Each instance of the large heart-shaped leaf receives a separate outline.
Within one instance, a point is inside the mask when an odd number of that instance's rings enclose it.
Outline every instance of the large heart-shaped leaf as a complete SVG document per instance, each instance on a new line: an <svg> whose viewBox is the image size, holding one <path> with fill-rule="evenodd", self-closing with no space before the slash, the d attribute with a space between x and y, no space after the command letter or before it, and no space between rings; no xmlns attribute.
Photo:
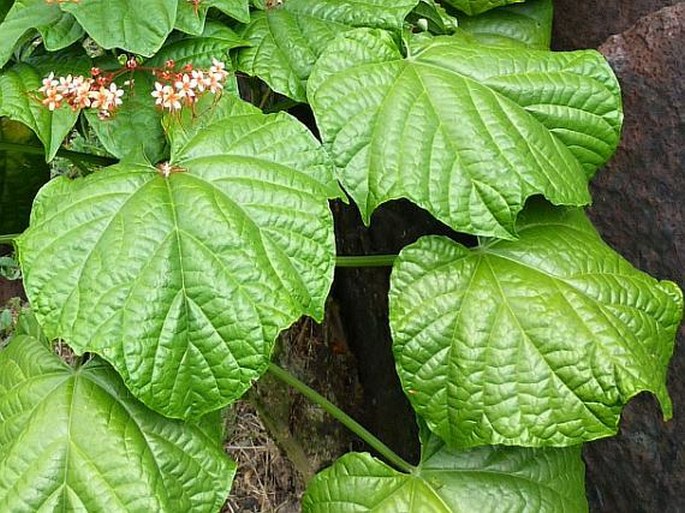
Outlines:
<svg viewBox="0 0 685 513"><path fill-rule="evenodd" d="M521 45L533 49L548 50L550 46L553 16L553 7L552 0L527 0L525 3L502 7L477 16L459 18L459 27L471 34L480 42L485 44L509 46L514 45Z"/></svg>
<svg viewBox="0 0 685 513"><path fill-rule="evenodd" d="M323 52L309 80L308 93L321 133L339 169L341 179L368 222L375 207L388 200L407 197L458 231L513 239L515 220L527 197L540 193L556 204L583 205L590 201L587 178L610 157L617 144L622 117L619 90L614 74L599 53L592 51L556 53L509 48L503 49L484 47L458 37L438 37L413 46L409 57L403 59L390 33L362 28L342 35Z"/></svg>
<svg viewBox="0 0 685 513"><path fill-rule="evenodd" d="M177 17L175 23L175 28L184 32L195 35L201 34L204 30L206 15L209 8L213 7L241 22L246 23L250 21L249 0L200 0L197 6L187 0L178 0Z"/></svg>
<svg viewBox="0 0 685 513"><path fill-rule="evenodd" d="M68 64L64 59L56 58L52 59L42 58L18 64L0 72L0 116L6 116L13 120L18 121L30 127L37 135L45 147L48 162L54 157L62 142L76 122L78 114L65 105L55 111L51 111L41 103L37 89L41 86L41 79L53 70L58 76L63 71L76 74L85 72L89 66L87 59L81 58L70 58Z"/></svg>
<svg viewBox="0 0 685 513"><path fill-rule="evenodd" d="M454 7L470 15L476 15L500 6L511 4L520 3L525 0L445 0L445 3Z"/></svg>
<svg viewBox="0 0 685 513"><path fill-rule="evenodd" d="M366 26L400 30L404 20L420 0L288 0L282 6L253 14L251 22L245 28L241 35L252 45L238 51L237 64L238 69L261 78L274 90L298 101L306 101L305 85L313 65L325 47L340 33L353 27Z"/></svg>
<svg viewBox="0 0 685 513"><path fill-rule="evenodd" d="M0 234L17 233L23 231L28 224L33 199L41 186L49 180L50 170L42 155L33 155L19 151L11 150L0 150ZM0 117L0 142L6 142L18 144L35 144L33 133L23 124Z"/></svg>
<svg viewBox="0 0 685 513"><path fill-rule="evenodd" d="M410 402L434 432L453 445L465 447L487 444L527 445L571 445L615 434L623 404L643 390L655 393L667 418L673 411L664 380L683 306L682 294L674 283L656 280L639 271L604 244L581 210L534 205L521 216L518 241L489 240L473 251L442 237L426 237L402 251L392 274L390 298L390 319L397 369Z"/></svg>
<svg viewBox="0 0 685 513"><path fill-rule="evenodd" d="M107 151L119 158L123 158L133 151L141 150L151 162L156 162L164 157L167 150L166 140L161 123L163 112L156 105L151 93L154 89L155 78L147 71L134 72L135 89L124 97L124 101L114 117L104 120L99 119L97 111L91 110L85 111L88 119L98 137ZM202 36L187 36L165 46L153 57L144 63L145 67L163 68L167 60L175 61L177 70L190 63L197 69L207 69L211 66L213 58L226 61L229 68L231 63L227 56L229 50L245 43L230 29L217 23L208 23ZM236 77L231 77L225 87L229 91L237 91L237 87L234 83Z"/></svg>
<svg viewBox="0 0 685 513"><path fill-rule="evenodd" d="M131 390L149 406L171 417L191 417L219 408L240 396L266 369L276 336L304 313L320 320L333 276L335 253L331 214L326 200L339 194L324 152L308 130L287 114L267 115L226 94L204 122L202 112L190 113L171 122L171 162L154 166L126 161L79 180L56 179L49 183L36 198L30 227L18 241L27 294L48 336L65 338L76 350L100 353L115 366ZM191 125L194 121L202 124L201 131Z"/></svg>
<svg viewBox="0 0 685 513"><path fill-rule="evenodd" d="M49 4L44 0L16 0L0 25L0 68L8 61L16 44L22 37L26 33L32 29L38 30L47 49L54 51L67 47L83 35L83 31L72 16L61 11L56 3Z"/></svg>
<svg viewBox="0 0 685 513"><path fill-rule="evenodd" d="M462 452L453 451L440 444L432 444L430 451L425 451L419 466L412 474L401 473L366 453L347 453L331 467L318 474L310 483L303 499L302 513L355 513L365 511L380 513L501 513L585 513L588 509L584 491L584 470L579 447L538 449L495 447L484 447Z"/></svg>
<svg viewBox="0 0 685 513"><path fill-rule="evenodd" d="M228 495L236 466L222 451L221 440L211 433L220 432L221 418L217 414L201 420L198 425L167 419L145 407L133 398L114 371L103 361L95 359L75 370L67 366L44 345L31 337L17 335L0 354L0 511L16 513L34 513L40 511L104 511L116 513L148 512L175 513L186 511L215 513Z"/></svg>
<svg viewBox="0 0 685 513"><path fill-rule="evenodd" d="M160 47L173 28L176 17L177 0L110 0L105 2L96 0L83 0L85 1L60 3L60 8L64 11L72 14L91 37L101 46L106 49L119 48L145 56L152 56Z"/></svg>

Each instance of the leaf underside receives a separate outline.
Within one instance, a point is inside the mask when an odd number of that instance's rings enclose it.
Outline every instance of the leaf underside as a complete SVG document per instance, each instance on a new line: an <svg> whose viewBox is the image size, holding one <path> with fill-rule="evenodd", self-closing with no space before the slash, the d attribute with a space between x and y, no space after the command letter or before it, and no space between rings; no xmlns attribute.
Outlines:
<svg viewBox="0 0 685 513"><path fill-rule="evenodd" d="M580 209L554 209L546 205L535 205L526 210L519 227L519 241L490 241L472 251L443 237L426 237L403 250L392 273L390 299L390 319L397 369L410 402L435 433L454 446L467 447L488 444L535 446L560 446L571 445L615 434L622 406L640 391L651 391L658 397L666 418L673 413L664 378L683 308L682 294L674 283L656 280L637 270L603 243Z"/></svg>
<svg viewBox="0 0 685 513"><path fill-rule="evenodd" d="M177 512L186 511L213 513L219 509L230 489L236 466L223 452L220 439L211 435L222 422L220 415L213 415L194 425L168 419L147 409L132 397L114 370L101 360L94 359L77 370L68 367L44 345L30 336L16 336L0 354L0 505L0 510L15 513L34 513L38 511L105 511L117 513Z"/></svg>
<svg viewBox="0 0 685 513"><path fill-rule="evenodd" d="M168 179L150 164L121 163L79 180L54 179L39 194L32 214L31 225L18 242L27 293L48 336L63 338L79 352L97 352L113 364L133 393L150 407L171 417L192 417L220 408L240 396L266 369L276 335L304 314L320 319L333 276L335 248L328 198L339 195L325 154L306 128L285 114L266 116L248 104L226 95L207 112L172 118L169 123L172 158Z"/></svg>

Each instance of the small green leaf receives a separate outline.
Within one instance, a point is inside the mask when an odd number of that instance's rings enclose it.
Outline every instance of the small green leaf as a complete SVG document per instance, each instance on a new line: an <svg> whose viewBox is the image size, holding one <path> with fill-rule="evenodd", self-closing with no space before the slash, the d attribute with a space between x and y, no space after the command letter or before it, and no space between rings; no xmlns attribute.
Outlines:
<svg viewBox="0 0 685 513"><path fill-rule="evenodd" d="M21 335L25 335L31 337L47 347L49 346L49 341L45 336L32 311L27 306L20 311L17 322L14 334L18 336Z"/></svg>
<svg viewBox="0 0 685 513"><path fill-rule="evenodd" d="M12 281L17 280L21 278L21 270L17 261L13 257L9 256L0 256L0 278Z"/></svg>
<svg viewBox="0 0 685 513"><path fill-rule="evenodd" d="M74 74L85 73L89 66L88 59L71 57L67 60L58 56L36 59L32 59L26 63L20 63L0 72L0 116L6 116L13 120L18 121L30 127L36 134L46 148L46 161L52 160L64 139L68 134L76 121L78 113L72 111L66 104L52 112L41 103L37 89L41 86L41 80L52 70L58 76L61 72Z"/></svg>
<svg viewBox="0 0 685 513"><path fill-rule="evenodd" d="M354 513L371 510L376 513L498 513L506 511L512 513L584 513L588 511L584 488L584 468L578 447L559 449L553 448L539 449L486 447L457 453L438 443L433 445L431 453L426 455L416 471L410 475L398 472L366 453L347 453L331 467L318 474L310 483L303 499L302 513Z"/></svg>
<svg viewBox="0 0 685 513"><path fill-rule="evenodd" d="M0 63L0 67L4 66L11 56L16 44L22 37L26 33L32 29L38 30L43 38L43 42L48 50L55 51L69 46L83 35L83 31L75 22L74 18L69 14L62 12L57 4L49 4L44 0L16 0L0 25Z"/></svg>
<svg viewBox="0 0 685 513"><path fill-rule="evenodd" d="M210 21L206 25L202 34L198 36L186 36L166 45L153 57L146 62L146 66L162 67L167 59L175 60L178 69L186 64L192 64L194 68L207 68L211 65L214 58L226 61L226 65L230 69L231 62L227 59L229 50L249 44L239 36L231 29L221 23Z"/></svg>
<svg viewBox="0 0 685 513"><path fill-rule="evenodd" d="M172 160L164 165L170 176L164 177L161 168L126 161L75 181L58 178L44 187L33 206L31 225L18 242L27 295L48 336L66 339L75 350L96 352L111 361L129 387L145 404L171 417L193 417L221 407L240 396L266 370L277 334L304 314L321 319L333 276L335 257L333 227L327 199L339 195L326 155L308 130L287 114L267 115L240 100L224 95L213 113L186 113L170 124Z"/></svg>
<svg viewBox="0 0 685 513"><path fill-rule="evenodd" d="M288 0L283 6L252 14L252 19L241 34L252 46L239 50L237 57L237 69L261 78L275 91L298 101L306 101L305 83L315 62L325 47L339 34L353 27L366 26L384 28L399 31L406 17L419 0Z"/></svg>
<svg viewBox="0 0 685 513"><path fill-rule="evenodd" d="M445 3L454 7L469 15L476 15L492 9L498 7L510 4L521 3L525 0L445 0Z"/></svg>
<svg viewBox="0 0 685 513"><path fill-rule="evenodd" d="M522 45L531 49L550 50L553 15L553 7L552 0L529 0L522 4L517 4L496 9L480 15L472 17L459 17L459 27L471 34L480 42L484 44L503 46Z"/></svg>
<svg viewBox="0 0 685 513"><path fill-rule="evenodd" d="M10 330L13 323L13 319L11 310L7 309L2 309L0 312L0 332L4 332ZM4 340L0 338L0 344L1 342L0 348L4 347Z"/></svg>
<svg viewBox="0 0 685 513"><path fill-rule="evenodd" d="M453 33L458 26L457 19L448 14L444 8L433 0L420 0L419 2L407 18L407 21L433 34L446 34Z"/></svg>
<svg viewBox="0 0 685 513"><path fill-rule="evenodd" d="M390 317L398 373L412 405L434 432L453 446L465 447L489 444L536 446L571 445L615 434L623 405L642 390L655 393L667 418L673 411L664 380L683 306L682 293L673 282L658 281L637 270L604 244L581 210L533 205L522 214L518 227L519 241L490 240L472 251L443 237L426 237L401 251L391 278Z"/></svg>
<svg viewBox="0 0 685 513"><path fill-rule="evenodd" d="M31 207L34 198L41 186L50 179L50 170L42 156L9 150L0 151L0 234L17 233L22 232L28 224ZM37 145L34 134L23 124L0 117L0 142ZM0 77L0 88L3 81Z"/></svg>
<svg viewBox="0 0 685 513"><path fill-rule="evenodd" d="M403 58L392 36L384 31L359 29L342 34L320 57L309 80L308 96L324 141L334 159L342 183L358 205L366 224L377 206L392 199L408 198L457 231L514 239L515 218L528 197L540 193L554 203L578 206L589 203L588 178L610 157L617 145L622 118L619 86L607 62L595 51L556 53L509 48L503 50L472 43L461 37L436 37L412 47L410 57Z"/></svg>
<svg viewBox="0 0 685 513"><path fill-rule="evenodd" d="M92 38L105 49L120 48L133 53L145 56L151 56L157 51L173 28L176 17L177 0L110 0L105 2L96 0L85 0L77 2L67 2L59 4L62 10L73 15Z"/></svg>
<svg viewBox="0 0 685 513"><path fill-rule="evenodd" d="M215 513L228 495L236 466L223 452L220 441L207 435L217 427L202 424L221 423L217 417L202 419L198 425L167 419L149 410L133 398L114 371L106 363L96 358L76 370L67 366L45 346L30 336L16 336L0 354L0 486L0 510L15 513L34 513L40 511L103 511L115 513L149 512L172 513L186 511Z"/></svg>
<svg viewBox="0 0 685 513"><path fill-rule="evenodd" d="M249 0L200 0L199 4L196 8L192 3L187 0L178 0L177 19L176 17L175 28L192 35L200 35L204 30L206 15L209 8L212 7L216 8L225 14L241 22L246 23L250 21L249 4Z"/></svg>

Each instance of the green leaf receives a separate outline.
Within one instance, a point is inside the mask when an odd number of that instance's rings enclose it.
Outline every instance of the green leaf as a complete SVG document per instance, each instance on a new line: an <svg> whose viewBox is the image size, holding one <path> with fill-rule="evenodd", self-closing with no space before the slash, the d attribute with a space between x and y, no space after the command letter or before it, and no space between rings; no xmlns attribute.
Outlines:
<svg viewBox="0 0 685 513"><path fill-rule="evenodd" d="M152 74L146 71L134 72L135 87L132 93L127 92L122 105L114 117L106 120L100 120L94 110L86 111L88 119L100 140L107 151L119 158L124 158L132 152L141 150L151 162L156 163L168 154L165 135L161 123L163 113L156 105L151 93L154 89L155 80ZM175 60L177 70L188 64L192 64L195 68L208 69L214 58L225 61L229 70L232 62L227 57L229 50L244 43L232 30L220 24L209 22L206 27L202 36L188 36L166 45L153 57L144 63L145 67L163 67L167 60ZM225 87L227 91L237 93L236 77L230 76Z"/></svg>
<svg viewBox="0 0 685 513"><path fill-rule="evenodd" d="M4 20L7 14L11 8L14 2L14 0L0 0L0 23Z"/></svg>
<svg viewBox="0 0 685 513"><path fill-rule="evenodd" d="M151 162L157 162L168 153L166 141L161 125L162 111L155 106L155 99L150 95L154 88L154 77L148 72L138 71L131 74L135 84L133 90L123 86L125 93L122 104L111 118L105 119L100 119L96 110L92 109L86 109L85 114L98 139L109 153L118 158L123 159L133 152L141 151ZM122 87L124 78L115 81Z"/></svg>
<svg viewBox="0 0 685 513"><path fill-rule="evenodd" d="M60 8L74 16L89 35L101 46L106 49L117 48L148 57L157 52L166 38L173 28L176 17L177 0L119 0L99 1L89 0L85 1L60 3Z"/></svg>
<svg viewBox="0 0 685 513"><path fill-rule="evenodd" d="M188 36L169 44L164 47L152 58L148 61L147 65L162 67L167 59L171 59L175 61L178 68L190 63L196 68L208 69L212 64L214 58L224 61L227 70L233 71L233 63L228 54L232 49L248 45L248 43L236 34L233 30L221 23L213 21L208 21L201 36ZM224 85L224 91L239 96L239 92L235 73L231 72Z"/></svg>
<svg viewBox="0 0 685 513"><path fill-rule="evenodd" d="M518 241L490 240L471 250L442 237L427 237L404 249L396 262L391 281L390 318L398 374L413 406L434 432L453 446L467 447L488 444L536 446L571 445L615 434L623 405L642 390L655 393L667 418L673 411L664 380L683 306L682 294L674 282L658 281L632 267L603 242L580 209L554 209L547 205L534 205L521 215Z"/></svg>
<svg viewBox="0 0 685 513"><path fill-rule="evenodd" d="M430 454L425 455L416 472L409 474L400 473L366 453L347 453L331 467L318 474L310 483L303 499L302 513L354 513L364 511L379 513L475 513L499 513L504 511L514 513L584 513L588 511L584 488L584 470L579 447L538 449L495 447L485 447L462 452L453 451L442 445L435 445Z"/></svg>
<svg viewBox="0 0 685 513"><path fill-rule="evenodd" d="M433 0L420 0L419 2L407 18L407 21L418 27L428 31L433 34L446 34L453 33L458 26L457 19L448 14L445 9Z"/></svg>
<svg viewBox="0 0 685 513"><path fill-rule="evenodd" d="M454 7L469 15L476 15L497 7L510 4L521 3L525 0L445 0L445 3Z"/></svg>
<svg viewBox="0 0 685 513"><path fill-rule="evenodd" d="M41 191L35 203L30 227L18 241L26 290L36 314L48 336L64 338L75 350L99 353L114 365L129 387L146 405L171 417L193 417L221 407L240 396L266 369L277 334L304 314L322 320L325 300L332 282L335 258L333 227L327 199L339 195L325 154L308 129L286 114L266 115L240 100L224 95L207 122L203 113L186 113L170 125L172 157L168 179L150 164L123 162L79 180L54 179Z"/></svg>
<svg viewBox="0 0 685 513"><path fill-rule="evenodd" d="M419 0L288 0L282 6L253 14L252 19L241 34L252 46L239 50L237 57L237 68L246 73L260 77L275 91L298 101L306 101L306 81L315 62L325 47L339 34L353 27L367 26L384 28L397 31L401 30L405 18L417 4Z"/></svg>
<svg viewBox="0 0 685 513"><path fill-rule="evenodd" d="M208 68L212 63L213 58L225 61L228 70L231 66L231 61L227 59L229 50L249 44L239 36L233 30L218 22L209 21L206 25L203 32L200 36L186 36L172 43L166 45L153 57L146 62L146 66L160 67L164 66L165 61L169 59L174 60L178 69L186 64L191 64L196 68Z"/></svg>
<svg viewBox="0 0 685 513"><path fill-rule="evenodd" d="M41 186L50 179L50 170L42 156L8 150L0 151L0 234L17 233L22 232L28 224L31 207L34 198ZM34 135L25 125L0 117L0 142L7 142L21 144L36 144ZM3 81L0 77L0 88Z"/></svg>
<svg viewBox="0 0 685 513"><path fill-rule="evenodd" d="M14 334L18 336L20 335L24 335L31 337L47 347L49 346L49 342L45 336L40 325L39 324L30 308L27 307L22 309L18 317L16 327Z"/></svg>
<svg viewBox="0 0 685 513"><path fill-rule="evenodd" d="M32 513L40 511L105 511L114 513L191 511L212 513L218 511L229 492L236 466L222 451L221 443L207 434L216 427L202 427L164 418L146 408L131 396L116 373L103 361L96 359L75 370L67 366L43 344L28 336L16 336L0 354L0 485L0 510L15 513ZM201 420L201 424L221 421L215 417Z"/></svg>
<svg viewBox="0 0 685 513"><path fill-rule="evenodd" d="M343 34L323 52L309 80L308 95L323 139L338 167L341 181L359 207L366 224L377 206L392 199L408 198L457 231L513 239L516 216L529 196L542 194L555 204L579 206L591 201L586 183L595 170L609 158L617 145L622 118L619 86L609 66L599 53L592 51L556 53L509 48L499 49L474 44L461 37L437 37L412 47L410 57L403 58L390 33L360 28Z"/></svg>
<svg viewBox="0 0 685 513"><path fill-rule="evenodd" d="M206 16L208 9L212 7L216 8L225 14L241 22L246 23L250 21L249 0L201 0L197 8L192 3L187 0L178 0L177 16L174 28L193 35L198 35L202 33L204 29Z"/></svg>
<svg viewBox="0 0 685 513"><path fill-rule="evenodd" d="M531 49L550 50L553 15L553 7L552 0L529 0L524 3L498 8L478 16L459 18L459 26L472 35L480 42L487 45L510 46L517 46L522 45Z"/></svg>
<svg viewBox="0 0 685 513"><path fill-rule="evenodd" d="M68 134L76 121L78 113L72 111L66 104L52 112L45 106L41 104L37 90L41 85L41 80L52 70L57 75L70 73L74 74L85 73L89 66L87 59L62 56L54 56L37 59L32 59L26 63L20 63L0 72L0 116L6 116L13 120L18 121L30 127L36 134L46 148L46 161L52 160L64 139Z"/></svg>
<svg viewBox="0 0 685 513"><path fill-rule="evenodd" d="M16 44L22 37L26 33L32 29L38 30L43 38L43 42L48 50L55 51L69 46L84 34L71 15L61 11L57 4L49 4L44 0L16 0L0 25L0 33L2 37L0 41L0 67L4 66L11 56Z"/></svg>

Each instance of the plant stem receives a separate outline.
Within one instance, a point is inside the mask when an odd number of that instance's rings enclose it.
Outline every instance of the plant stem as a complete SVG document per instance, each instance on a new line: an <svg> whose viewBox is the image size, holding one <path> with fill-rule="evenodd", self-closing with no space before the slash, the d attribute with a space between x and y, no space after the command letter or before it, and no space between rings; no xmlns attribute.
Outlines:
<svg viewBox="0 0 685 513"><path fill-rule="evenodd" d="M17 238L22 234L3 234L5 235L0 234L0 245L3 244L13 244L16 238Z"/></svg>
<svg viewBox="0 0 685 513"><path fill-rule="evenodd" d="M360 424L331 402L287 371L272 362L269 367L269 371L274 376L293 388L322 408L354 433L376 451L384 457L397 468L408 473L414 472L415 468L399 456Z"/></svg>
<svg viewBox="0 0 685 513"><path fill-rule="evenodd" d="M119 160L109 157L96 155L69 150L61 148L57 151L57 156L63 157L73 161L88 162L99 165L104 166L115 164ZM24 153L39 155L44 155L45 151L43 147L35 145L15 143L0 141L0 150L5 150L16 151Z"/></svg>
<svg viewBox="0 0 685 513"><path fill-rule="evenodd" d="M398 255L365 255L361 256L336 256L336 266L348 268L351 267L391 267L396 259Z"/></svg>

